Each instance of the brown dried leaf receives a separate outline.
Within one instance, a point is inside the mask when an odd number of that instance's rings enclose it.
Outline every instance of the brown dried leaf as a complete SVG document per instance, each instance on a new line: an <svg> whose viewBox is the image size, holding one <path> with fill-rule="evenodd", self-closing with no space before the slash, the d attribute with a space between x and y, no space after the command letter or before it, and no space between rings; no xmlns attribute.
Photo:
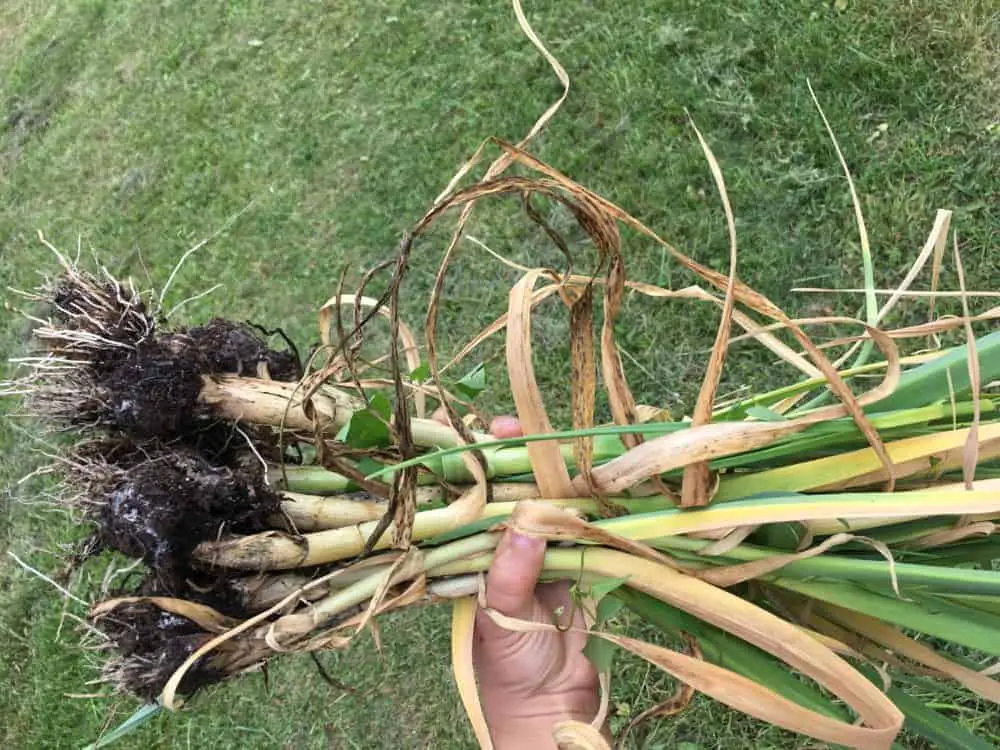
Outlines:
<svg viewBox="0 0 1000 750"><path fill-rule="evenodd" d="M934 320L936 298L933 293L937 291L939 283L940 273L942 267L947 236L947 227L945 227L938 238L934 245L934 254L932 264L932 271L930 288L931 294L928 307L928 323L932 323ZM931 346L939 346L936 336L932 334L928 342Z"/></svg>
<svg viewBox="0 0 1000 750"><path fill-rule="evenodd" d="M733 708L774 725L818 739L863 750L888 750L902 727L904 717L887 698L862 676L816 641L793 626L770 615L766 615L781 625L776 628L790 639L779 648L773 639L780 636L777 632L771 634L772 647L766 649L797 666L841 697L860 714L863 724L849 724L812 711L735 672L669 649L617 634L591 631L592 635L613 643L648 661L695 689ZM519 620L487 608L486 614L501 627L520 632L550 632L555 630L555 624ZM825 653L822 662L834 661L821 667L819 661L809 662L806 651L818 656ZM748 631L755 627L748 619L739 630ZM753 620L764 618L764 614L754 614ZM842 678L851 674L850 685ZM758 638L746 638L756 643Z"/></svg>
<svg viewBox="0 0 1000 750"><path fill-rule="evenodd" d="M516 505L507 525L520 533L531 536L541 536L547 539L569 541L584 540L623 551L673 568L678 566L671 558L645 544L619 536L592 524L563 509L543 501L523 500Z"/></svg>
<svg viewBox="0 0 1000 750"><path fill-rule="evenodd" d="M674 694L665 700L642 711L630 720L628 724L620 731L616 740L616 750L624 750L628 736L636 727L653 719L674 716L687 708L697 693L691 685L681 682L677 687ZM696 640L688 634L684 634L685 639L690 655L697 659L703 659L701 651Z"/></svg>
<svg viewBox="0 0 1000 750"><path fill-rule="evenodd" d="M746 525L731 529L715 542L699 551L699 555L704 556L723 556L748 538L759 526L757 525Z"/></svg>
<svg viewBox="0 0 1000 750"><path fill-rule="evenodd" d="M994 535L1000 528L996 523L989 521L972 521L963 517L963 523L953 528L934 532L909 540L905 544L906 549L919 550L930 549L977 537L984 537Z"/></svg>
<svg viewBox="0 0 1000 750"><path fill-rule="evenodd" d="M779 437L792 434L806 428L806 424L789 421L785 422L728 422L704 425L657 437L594 469L592 473L593 482L598 491L611 495L618 495L649 478L692 463L708 460L765 446ZM581 493L587 491L581 482L575 481L575 488Z"/></svg>
<svg viewBox="0 0 1000 750"><path fill-rule="evenodd" d="M410 547L392 563L386 571L380 575L378 586L373 594L363 615L358 622L355 634L361 632L368 624L382 606L385 598L391 589L399 583L420 577L421 581L424 568L423 554L417 547Z"/></svg>
<svg viewBox="0 0 1000 750"><path fill-rule="evenodd" d="M439 310L445 278L477 199L482 194L489 194L489 190L481 192L473 190L463 202L463 206L437 273L425 321L425 338L429 365L434 383L441 384L441 372L437 361L436 330ZM548 50L533 29L524 14L520 0L512 0L516 18L521 29L550 65L563 87L561 95L536 121L526 136L521 140L520 145L525 146L541 131L558 110L568 95L570 83L568 75L560 63ZM487 140L454 176L438 200L401 244L400 258L404 263L409 254L413 239L431 223L444 210L452 205L459 205L454 195L446 199L464 176L480 159ZM513 162L508 154L501 153L488 168L478 187L502 174ZM451 423L467 443L473 441L461 424L453 408L442 393L441 400Z"/></svg>
<svg viewBox="0 0 1000 750"><path fill-rule="evenodd" d="M549 177L552 183L536 179L536 186L552 191L557 187L576 197L604 210L604 218L614 218L653 239L683 266L714 286L728 291L731 282L735 299L754 310L783 324L807 352L828 382L828 386L842 403L843 408L854 421L884 464L889 475L888 490L892 488L894 481L891 464L880 438L865 415L859 402L830 361L797 324L769 299L739 281L723 275L698 263L666 242L642 223L615 205L579 185L518 147L496 139L497 143L516 161ZM866 325L866 331L871 335L891 363L894 359L898 370L898 355L892 342L884 333ZM824 319L824 322L836 322L836 319Z"/></svg>
<svg viewBox="0 0 1000 750"><path fill-rule="evenodd" d="M593 286L587 285L572 304L570 311L571 361L572 369L572 423L574 431L593 427L596 392L596 371L593 335ZM573 448L574 458L579 474L590 484L593 437L581 437L574 440Z"/></svg>
<svg viewBox="0 0 1000 750"><path fill-rule="evenodd" d="M220 633L193 652L172 674L160 695L160 702L168 711L178 707L176 692L184 676L198 660L224 643L247 631L266 620L274 614L281 611L289 604L299 599L306 591L321 587L341 574L346 570L342 568L308 582L299 589L294 591L274 605ZM369 564L369 561L360 561L362 565Z"/></svg>
<svg viewBox="0 0 1000 750"><path fill-rule="evenodd" d="M600 731L590 724L573 720L567 720L556 723L553 728L553 739L558 750L610 750L610 745Z"/></svg>
<svg viewBox="0 0 1000 750"><path fill-rule="evenodd" d="M471 339L450 361L440 368L440 372L443 373L465 358L472 351L487 339L507 327L507 312L504 312L501 316ZM538 304L559 291L559 284L551 284L534 291L531 304L533 309Z"/></svg>
<svg viewBox="0 0 1000 750"><path fill-rule="evenodd" d="M906 636L895 627L872 617L821 602L818 606L819 612L836 622L889 649L898 656L907 658L953 679L982 697L995 703L1000 703L1000 683L985 675L956 663L929 647Z"/></svg>
<svg viewBox="0 0 1000 750"><path fill-rule="evenodd" d="M816 546L793 553L778 554L750 562L691 572L693 575L714 585L725 588L772 573L793 562L811 558L824 553L837 546L853 541L860 541L869 545L885 558L889 564L888 574L894 591L897 596L901 596L895 571L895 561L888 547L880 541L841 532L832 536Z"/></svg>
<svg viewBox="0 0 1000 750"><path fill-rule="evenodd" d="M506 347L507 367L511 390L517 410L517 415L526 434L544 434L553 432L535 376L532 358L531 333L530 329L531 291L536 281L544 272L539 268L528 273L511 289L509 302ZM530 442L527 447L536 481L545 497L553 498L572 497L574 493L567 468L562 457L558 441Z"/></svg>
<svg viewBox="0 0 1000 750"><path fill-rule="evenodd" d="M935 260L932 281L932 291L936 290L941 260L947 239L952 213L951 211L939 209L936 214L932 228L921 251L903 280L880 310L878 320L882 321L908 290L910 286L924 266L933 251ZM930 296L930 317L933 317L934 296Z"/></svg>
<svg viewBox="0 0 1000 750"><path fill-rule="evenodd" d="M390 321L392 317L391 312L387 309L377 299L351 294L343 294L330 298L320 309L318 315L321 340L324 346L331 346L330 327L333 316L333 310L341 306L350 305L356 308L368 308ZM408 368L411 372L420 365L420 358L419 347L415 337L410 327L400 320L399 324L399 338L403 346L403 353L406 359ZM415 391L414 399L417 416L421 418L426 417L426 399L423 391Z"/></svg>
<svg viewBox="0 0 1000 750"><path fill-rule="evenodd" d="M731 326L735 303L735 292L737 253L737 243L734 214L729 199L721 169L713 153L698 128L692 121L692 125L707 160L724 208L730 242L730 265L721 318L710 357L692 416L692 427L708 424L711 420L715 398L729 344ZM685 465L683 473L680 507L695 507L707 505L711 498L711 489L714 484L707 461Z"/></svg>
<svg viewBox="0 0 1000 750"><path fill-rule="evenodd" d="M961 298L968 355L967 361L972 391L973 411L973 419L969 429L969 434L963 449L962 470L966 488L972 490L978 460L980 420L980 394L981 382L979 359L973 330L969 320L970 316L968 300L965 294L965 284L964 269L959 249L957 233L953 235L953 246Z"/></svg>
<svg viewBox="0 0 1000 750"><path fill-rule="evenodd" d="M463 706L472 726L476 738L482 750L492 750L492 742L490 732L480 700L473 659L474 638L476 614L478 607L476 596L470 596L456 600L453 604L452 615L451 645L452 670Z"/></svg>
<svg viewBox="0 0 1000 750"><path fill-rule="evenodd" d="M193 622L207 632L214 633L222 633L237 625L240 621L224 615L211 607L195 602L177 598L157 596L136 596L132 597L119 597L102 601L91 608L88 617L92 620L96 620L111 613L120 606L139 603L149 603L163 611L183 617Z"/></svg>

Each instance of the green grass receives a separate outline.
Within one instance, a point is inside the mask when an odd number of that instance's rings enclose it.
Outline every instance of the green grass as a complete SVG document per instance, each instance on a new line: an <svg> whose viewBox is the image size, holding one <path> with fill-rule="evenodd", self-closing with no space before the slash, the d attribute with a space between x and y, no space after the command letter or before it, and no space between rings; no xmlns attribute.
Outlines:
<svg viewBox="0 0 1000 750"><path fill-rule="evenodd" d="M507 3L304 2L142 3L125 0L9 0L0 7L0 91L7 123L0 128L0 285L25 288L56 267L34 236L38 228L65 250L93 251L114 271L158 289L183 251L250 208L181 269L170 296L174 303L221 282L217 292L185 306L177 319L196 323L215 313L282 326L303 346L316 340L315 310L332 292L345 263L356 281L365 267L390 256L400 238L484 136L518 139L560 90L551 72L519 32ZM683 112L696 119L724 168L741 235L740 277L798 314L861 308L862 298L795 297L786 291L795 285L858 286L863 272L849 195L805 86L809 76L833 124L858 183L872 238L878 286L898 283L930 227L936 207L954 208L970 288L995 288L1000 277L1000 86L1000 20L987 0L849 2L843 12L822 1L643 2L528 2L528 16L573 78L571 97L534 149L542 158L630 210L698 260L721 269L728 263L725 227L709 173ZM435 609L386 617L381 658L364 638L348 653L323 656L327 669L359 692L347 695L325 685L306 658L279 658L267 677L250 676L199 697L186 713L161 719L119 745L124 748L285 748L467 747L471 743L448 672L447 611ZM97 654L81 655L74 613L50 587L13 566L5 554L0 565L0 745L12 748L73 748L95 737L114 708L117 722L135 707L126 698L68 698L66 694L105 691L84 683L96 676ZM632 384L640 398L679 410L693 402L714 328L714 311L629 298L618 330ZM0 421L1 544L49 573L60 570L60 546L81 533L44 502L41 483L15 483L39 462L35 446L11 418ZM635 748L796 747L805 744L699 699L687 713L633 736ZM513 274L466 244L441 317L445 338L453 345L501 312ZM481 209L472 231L490 246L523 262L559 264L559 254L522 219L514 201ZM539 368L557 422L567 421L565 321L551 313L535 324ZM792 377L752 346L736 346L722 389L774 387ZM691 281L649 243L625 235L629 276L678 287ZM671 691L671 683L629 663L614 696L620 718ZM443 245L429 240L418 245L406 292L411 321L419 322ZM0 348L8 356L24 351L28 327L11 311L0 322ZM84 598L98 590L103 569L94 562L65 582ZM587 249L563 212L544 207L586 266ZM917 319L927 306L908 302L894 320ZM504 408L504 382L497 378L486 403Z"/></svg>

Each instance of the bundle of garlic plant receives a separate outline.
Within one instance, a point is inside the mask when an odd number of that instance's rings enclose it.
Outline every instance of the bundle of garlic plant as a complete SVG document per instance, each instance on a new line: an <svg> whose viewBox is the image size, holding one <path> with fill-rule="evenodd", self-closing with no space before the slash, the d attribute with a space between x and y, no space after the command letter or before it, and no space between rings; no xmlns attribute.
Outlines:
<svg viewBox="0 0 1000 750"><path fill-rule="evenodd" d="M471 667L472 627L482 580L504 524L551 540L544 574L573 580L577 602L589 612L592 658L607 674L614 647L634 652L699 691L760 719L820 740L860 748L889 748L904 724L945 747L983 747L985 742L904 690L930 678L993 703L1000 697L988 660L1000 654L1000 577L991 564L1000 554L992 535L1000 512L1000 421L990 387L1000 376L1000 332L974 339L971 323L996 318L996 309L888 331L878 325L931 258L938 267L947 246L950 215L944 211L897 295L862 322L848 317L796 321L737 279L735 241L729 275L704 268L626 213L516 147L498 141L501 162L520 165L519 175L497 175L451 190L408 235L381 299L339 293L322 308L322 342L303 363L295 351L270 349L262 331L221 320L183 330L166 330L149 298L110 276L90 276L66 261L61 277L34 296L52 311L34 330L42 349L17 386L35 417L81 438L65 458L67 498L94 526L93 545L145 561L149 576L95 605L90 617L113 654L105 676L128 691L169 708L204 686L239 674L281 654L343 647L380 614L407 606L454 600L453 656L456 680L481 745L490 746ZM503 334L512 398L526 437L498 441L476 430L474 396L482 372L451 382L436 358L437 295L430 304L423 348L399 317L399 288L414 241L437 218L463 208L439 278L444 278L471 204L485 196L547 196L570 209L599 252L598 270L586 276L529 268L511 290L507 312L461 351L465 357L490 336ZM633 400L615 344L614 325L626 289L655 298L708 302L722 310L719 328L694 413L679 422ZM571 322L573 424L559 432L550 423L532 365L531 316L550 297L564 302ZM715 396L734 324L805 376L783 388L726 402ZM628 280L618 232L622 224L649 237L708 286L671 290ZM621 608L692 645L679 652L610 631L607 621ZM355 346L377 314L391 324L386 373L372 377ZM561 743L600 743L594 725L553 727ZM926 349L927 337L951 330L966 333L968 342L948 349ZM594 425L598 372L614 423ZM818 322L846 333L817 344L805 330ZM438 400L449 424L426 418L427 398ZM721 173L705 148L734 232ZM508 628L549 627L516 621L490 613ZM848 350L837 362L826 356L834 345ZM595 347L595 308L604 315Z"/></svg>

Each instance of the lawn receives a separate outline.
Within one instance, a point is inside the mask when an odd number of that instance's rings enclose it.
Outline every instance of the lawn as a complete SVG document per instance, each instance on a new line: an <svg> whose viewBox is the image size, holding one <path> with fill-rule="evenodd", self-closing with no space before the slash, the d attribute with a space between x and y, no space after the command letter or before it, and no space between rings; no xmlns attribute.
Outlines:
<svg viewBox="0 0 1000 750"><path fill-rule="evenodd" d="M57 268L36 231L67 251L93 257L145 288L160 288L185 250L214 235L178 272L167 301L177 303L220 283L213 293L186 303L171 320L193 324L216 314L280 326L304 348L317 340L316 313L346 266L351 281L386 257L485 136L518 139L561 90L551 71L519 30L508 2L403 2L399 0L237 0L195 4L173 0L6 0L0 7L0 201L0 287L29 288ZM530 20L573 79L569 99L532 150L548 162L623 206L697 260L724 270L728 251L723 215L685 111L699 124L725 171L741 237L740 277L798 315L832 308L854 313L860 297L791 294L792 286L855 287L862 282L861 257L848 190L805 83L810 79L840 139L858 185L873 244L877 287L898 283L929 230L937 208L954 208L968 287L993 290L1000 278L1000 14L990 0L902 0L884 3L817 0L574 2L526 2ZM362 637L349 652L323 655L323 665L351 691L328 686L307 658L279 659L267 675L251 675L200 696L181 714L162 718L118 745L124 749L468 747L472 741L450 679L447 612L442 608L395 615L382 622L383 652ZM62 556L83 533L54 507L45 481L17 481L44 462L41 445L7 402L0 426L0 638L0 747L29 749L81 747L137 705L94 683L101 655L79 649L81 607L12 562L8 549L87 599L100 590L106 559L70 572ZM682 413L696 394L715 323L713 311L635 298L626 303L619 337L631 385L642 400ZM633 735L635 748L800 747L805 743L699 699L686 713ZM441 325L453 346L501 313L514 273L467 242L447 290ZM480 210L470 232L499 252L523 263L558 265L561 257L510 201ZM566 326L553 307L535 325L538 366L555 421L568 421ZM614 688L616 722L672 690L671 683L630 662ZM625 237L629 277L679 288L692 281L648 242ZM792 376L750 346L737 346L722 389L772 386ZM419 244L405 295L410 321L420 322L442 249L440 233ZM0 346L6 358L24 353L29 326L15 311L24 301L5 291ZM587 248L559 209L541 206L586 266ZM495 411L510 407L499 372L484 404ZM926 316L926 304L902 305L900 315ZM949 268L941 285L956 286Z"/></svg>

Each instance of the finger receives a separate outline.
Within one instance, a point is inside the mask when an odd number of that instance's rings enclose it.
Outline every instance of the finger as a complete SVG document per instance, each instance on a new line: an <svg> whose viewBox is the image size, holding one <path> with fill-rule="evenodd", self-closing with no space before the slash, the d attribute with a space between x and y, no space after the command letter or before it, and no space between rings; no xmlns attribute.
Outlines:
<svg viewBox="0 0 1000 750"><path fill-rule="evenodd" d="M581 651L585 646L588 640L588 628L584 608L573 602L571 592L571 581L561 580L539 585L536 590L536 597L544 610L552 612L556 623L565 631L562 636L566 653L571 654Z"/></svg>
<svg viewBox="0 0 1000 750"><path fill-rule="evenodd" d="M557 620L563 627L573 626L582 627L584 623L579 607L574 606L571 593L571 582L567 580L560 580L542 584L537 587L535 595L541 604L547 609L558 615Z"/></svg>
<svg viewBox="0 0 1000 750"><path fill-rule="evenodd" d="M487 575L486 605L510 617L529 618L532 614L537 583L542 570L546 545L546 539L524 535L508 529L503 536Z"/></svg>
<svg viewBox="0 0 1000 750"><path fill-rule="evenodd" d="M446 409L442 406L440 406L431 414L431 419L446 426L450 424Z"/></svg>
<svg viewBox="0 0 1000 750"><path fill-rule="evenodd" d="M495 437L499 439L503 439L519 437L523 437L523 431L520 422L516 417L510 416L498 416L491 421L490 428L490 433Z"/></svg>

